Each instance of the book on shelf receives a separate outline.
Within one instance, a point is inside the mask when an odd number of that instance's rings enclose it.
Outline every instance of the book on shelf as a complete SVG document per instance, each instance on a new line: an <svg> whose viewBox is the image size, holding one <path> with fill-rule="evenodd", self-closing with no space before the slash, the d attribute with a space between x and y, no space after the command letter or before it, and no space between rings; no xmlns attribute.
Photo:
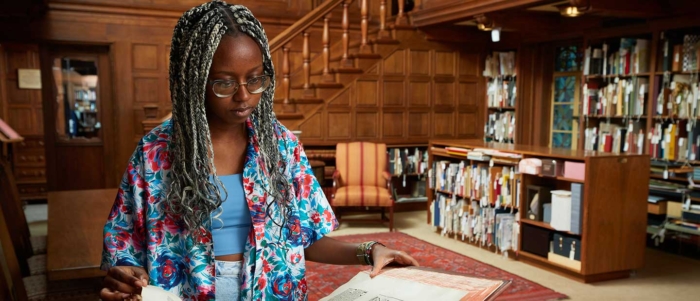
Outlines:
<svg viewBox="0 0 700 301"><path fill-rule="evenodd" d="M588 47L585 52L583 71L583 76L596 75L614 76L617 75L623 76L649 72L650 40L646 39L622 38L621 37L618 50L614 52L608 43L603 43L601 47Z"/></svg>
<svg viewBox="0 0 700 301"><path fill-rule="evenodd" d="M603 152L642 154L644 150L644 141L645 137L643 123L631 119L627 121L626 125L611 123L607 121L600 121L597 127L589 127L584 130L584 150Z"/></svg>
<svg viewBox="0 0 700 301"><path fill-rule="evenodd" d="M427 169L427 151L415 148L411 154L408 148L389 148L387 151L387 156L389 164L389 173L395 176L409 174L414 174L423 175Z"/></svg>
<svg viewBox="0 0 700 301"><path fill-rule="evenodd" d="M507 76L516 76L516 55L514 51L508 52L494 52L487 56L483 73L481 74L485 77L493 78Z"/></svg>
<svg viewBox="0 0 700 301"><path fill-rule="evenodd" d="M515 112L507 111L505 112L494 112L488 115L487 121L485 125L485 133L484 138L488 141L507 143L514 143L515 123Z"/></svg>
<svg viewBox="0 0 700 301"><path fill-rule="evenodd" d="M649 85L649 79L645 77L634 77L632 78L616 80L606 85L595 81L590 81L583 85L583 115L606 116L614 117L621 116L640 116L645 114L645 108L648 97Z"/></svg>

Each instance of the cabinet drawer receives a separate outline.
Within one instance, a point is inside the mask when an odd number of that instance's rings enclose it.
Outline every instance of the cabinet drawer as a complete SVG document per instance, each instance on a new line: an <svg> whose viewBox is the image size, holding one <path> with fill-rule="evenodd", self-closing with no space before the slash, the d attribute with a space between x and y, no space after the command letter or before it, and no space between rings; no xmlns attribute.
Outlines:
<svg viewBox="0 0 700 301"><path fill-rule="evenodd" d="M47 187L46 183L37 183L35 184L18 184L18 190L21 199L25 200L32 199L46 199Z"/></svg>
<svg viewBox="0 0 700 301"><path fill-rule="evenodd" d="M25 137L25 140L21 142L16 144L16 150L19 152L27 150L38 150L43 152L44 148L44 144L43 137Z"/></svg>
<svg viewBox="0 0 700 301"><path fill-rule="evenodd" d="M28 166L43 167L46 165L46 161L44 153L34 150L36 151L31 151L19 152L14 155L15 166Z"/></svg>
<svg viewBox="0 0 700 301"><path fill-rule="evenodd" d="M46 173L45 168L37 167L19 167L19 166L15 168L15 175L17 182L28 181L41 181L46 182Z"/></svg>

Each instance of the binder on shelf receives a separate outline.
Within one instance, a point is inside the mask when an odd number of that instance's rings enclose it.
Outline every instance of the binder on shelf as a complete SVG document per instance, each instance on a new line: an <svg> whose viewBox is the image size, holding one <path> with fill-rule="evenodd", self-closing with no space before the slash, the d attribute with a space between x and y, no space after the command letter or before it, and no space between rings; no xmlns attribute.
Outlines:
<svg viewBox="0 0 700 301"><path fill-rule="evenodd" d="M583 192L583 185L579 183L571 183L571 221L570 232L576 234L581 234L581 229L583 214L582 202L583 200L582 196Z"/></svg>

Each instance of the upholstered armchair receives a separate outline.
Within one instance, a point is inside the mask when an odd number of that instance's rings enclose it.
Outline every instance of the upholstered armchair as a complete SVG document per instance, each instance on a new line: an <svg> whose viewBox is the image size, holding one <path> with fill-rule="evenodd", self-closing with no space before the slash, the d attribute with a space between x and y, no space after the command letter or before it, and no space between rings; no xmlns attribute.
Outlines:
<svg viewBox="0 0 700 301"><path fill-rule="evenodd" d="M386 145L367 142L353 142L349 143L339 143L336 147L336 168L333 175L333 188L331 198L331 204L339 221L341 217L341 211L363 209L366 213L367 209L380 209L381 215L379 220L353 218L352 221L368 221L389 222L389 230L393 232L393 222L394 200L391 192L391 177L388 172ZM389 211L388 220L384 214L387 207Z"/></svg>

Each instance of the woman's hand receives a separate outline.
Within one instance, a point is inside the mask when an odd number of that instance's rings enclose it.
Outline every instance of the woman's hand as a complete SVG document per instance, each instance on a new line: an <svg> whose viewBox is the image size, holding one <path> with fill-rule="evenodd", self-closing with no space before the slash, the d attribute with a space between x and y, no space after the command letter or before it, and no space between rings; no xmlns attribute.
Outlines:
<svg viewBox="0 0 700 301"><path fill-rule="evenodd" d="M141 288L147 286L149 278L147 273L144 268L133 266L117 266L109 269L108 273L103 282L103 288L100 292L101 299L105 301L137 300L134 294L141 294Z"/></svg>
<svg viewBox="0 0 700 301"><path fill-rule="evenodd" d="M371 279L372 278L379 274L382 268L389 264L393 262L394 263L407 266L419 266L418 262L412 257L403 251L399 251L395 250L376 244L372 248L372 257L374 265L370 274Z"/></svg>

